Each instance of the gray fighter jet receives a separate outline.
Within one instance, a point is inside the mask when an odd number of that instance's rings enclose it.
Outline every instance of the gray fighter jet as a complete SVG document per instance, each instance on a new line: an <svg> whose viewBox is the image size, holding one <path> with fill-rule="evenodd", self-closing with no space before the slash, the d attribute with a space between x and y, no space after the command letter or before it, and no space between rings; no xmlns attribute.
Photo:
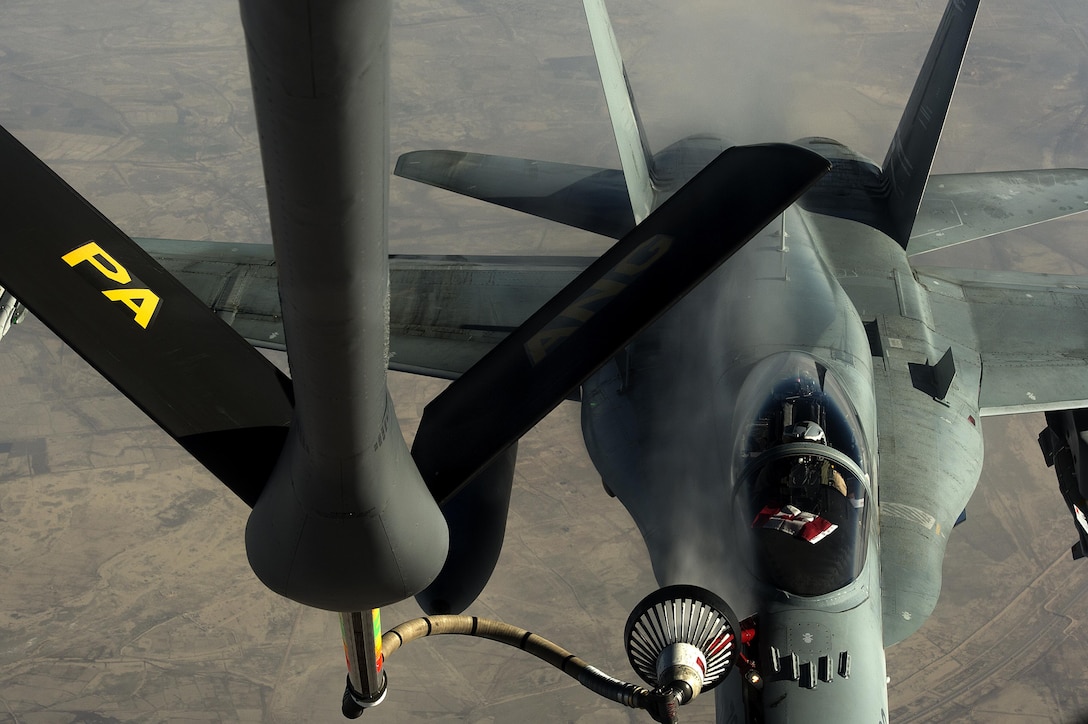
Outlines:
<svg viewBox="0 0 1088 724"><path fill-rule="evenodd" d="M344 712L356 714L385 692L368 612L412 595L434 615L463 611L485 586L501 550L518 439L562 399L580 398L585 442L607 490L625 505L643 534L661 588L636 608L628 625L629 655L650 689L624 685L571 658L554 660L596 690L667 720L681 703L716 686L719 721L886 721L885 648L916 631L937 603L945 544L981 474L983 415L1045 410L1049 425L1039 438L1079 529L1074 556L1088 552L1088 472L1080 466L1088 402L1088 278L921 268L918 254L1088 209L1088 170L1055 170L931 176L929 172L978 4L950 0L884 162L879 166L830 138L804 138L792 144L736 147L712 137L691 137L651 154L603 4L586 0L586 10L623 167L622 171L447 151L407 153L396 165L400 175L618 239L601 258L388 257L385 239L389 2L241 2L275 243L270 247L158 241L134 243L5 132L0 140L4 162L1 320L18 320L24 303L250 506L246 543L253 570L270 588L301 603L342 613L353 658ZM456 380L428 406L411 452L400 435L386 385L387 368ZM470 620L434 618L425 631L463 625L505 641L511 632ZM292 377L277 372L251 345L287 350Z"/></svg>

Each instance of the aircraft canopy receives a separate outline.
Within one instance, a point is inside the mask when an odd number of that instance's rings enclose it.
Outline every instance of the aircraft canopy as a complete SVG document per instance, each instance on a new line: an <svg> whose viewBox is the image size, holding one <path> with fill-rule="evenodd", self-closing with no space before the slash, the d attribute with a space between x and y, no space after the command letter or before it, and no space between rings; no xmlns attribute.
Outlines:
<svg viewBox="0 0 1088 724"><path fill-rule="evenodd" d="M856 579L864 566L870 526L869 476L864 472L869 458L854 409L843 390L826 367L808 355L793 352L776 355L761 362L751 371L738 398L738 419L749 421L739 437L734 459L739 534L749 538L753 572L762 580L793 595L816 596L838 590Z"/></svg>

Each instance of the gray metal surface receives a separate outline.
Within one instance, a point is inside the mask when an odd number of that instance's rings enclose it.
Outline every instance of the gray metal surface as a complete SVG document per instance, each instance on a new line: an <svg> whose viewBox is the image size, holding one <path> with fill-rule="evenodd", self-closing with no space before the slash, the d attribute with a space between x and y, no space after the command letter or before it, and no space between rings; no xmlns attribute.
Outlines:
<svg viewBox="0 0 1088 724"><path fill-rule="evenodd" d="M272 589L305 604L336 611L359 611L402 600L422 590L440 571L449 544L445 522L412 463L385 383L388 358L388 110L390 1L386 0L311 2L292 0L274 3L245 0L241 6L266 183L285 335L292 340L288 350L296 404L289 434L276 467L253 510L246 528L247 553L255 573ZM365 565L366 575L351 574L355 565Z"/></svg>
<svg viewBox="0 0 1088 724"><path fill-rule="evenodd" d="M979 6L979 0L960 0L947 5L882 164L880 195L886 203L887 216L880 228L905 248L927 183L963 62Z"/></svg>
<svg viewBox="0 0 1088 724"><path fill-rule="evenodd" d="M622 171L617 170L447 150L411 151L398 157L394 172L397 176L417 181L603 235L618 239L634 227L634 221Z"/></svg>
<svg viewBox="0 0 1088 724"><path fill-rule="evenodd" d="M1042 170L964 174L940 174L931 176L911 233L907 251L912 256L1082 212L1088 205L1088 173L1081 169L1046 169Z"/></svg>
<svg viewBox="0 0 1088 724"><path fill-rule="evenodd" d="M390 334L389 369L454 380L593 262L591 257L525 257L397 256L390 258ZM143 248L250 343L266 349L285 350L287 345L277 284L277 267L271 245L139 239Z"/></svg>
<svg viewBox="0 0 1088 724"><path fill-rule="evenodd" d="M917 268L918 278L928 291L933 306L934 324L948 335L972 347L981 356L982 372L978 400L981 415L1008 414L1088 407L1088 277L939 268Z"/></svg>

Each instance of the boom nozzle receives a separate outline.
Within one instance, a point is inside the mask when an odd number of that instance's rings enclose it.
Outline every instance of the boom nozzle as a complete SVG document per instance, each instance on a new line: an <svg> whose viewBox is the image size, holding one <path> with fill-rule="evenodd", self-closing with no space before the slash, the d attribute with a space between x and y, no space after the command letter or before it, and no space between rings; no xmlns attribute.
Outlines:
<svg viewBox="0 0 1088 724"><path fill-rule="evenodd" d="M382 634L351 646L361 633L379 634L380 623L370 630L366 623L379 621L375 610L373 619L362 621L363 614L342 614L349 665L349 676L342 709L347 718L357 718L363 710L385 699L386 683L382 662L406 643L420 638L445 634L458 634L484 638L515 647L547 662L598 695L631 708L644 709L658 722L678 722L678 708L723 681L735 664L740 628L734 613L721 598L703 588L678 584L657 590L642 600L631 613L625 628L626 649L633 668L654 689L648 689L612 677L555 644L531 632L502 622L464 615L435 615L409 620ZM367 665L351 663L359 658L352 653L376 652ZM373 671L367 693L361 690L368 684L359 674Z"/></svg>

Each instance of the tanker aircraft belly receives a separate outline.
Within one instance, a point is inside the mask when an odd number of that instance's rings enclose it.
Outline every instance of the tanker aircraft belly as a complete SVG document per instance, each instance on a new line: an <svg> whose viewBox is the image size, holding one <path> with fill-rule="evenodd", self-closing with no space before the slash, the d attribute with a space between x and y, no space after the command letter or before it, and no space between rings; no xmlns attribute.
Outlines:
<svg viewBox="0 0 1088 724"><path fill-rule="evenodd" d="M1070 169L931 176L930 171L979 1L950 0L882 165L824 136L746 147L701 134L652 154L602 0L584 2L622 167L618 170L445 150L411 152L397 160L398 175L617 239L601 257L389 256L385 235L389 0L241 2L272 222L273 247L128 238L9 135L0 133L2 219L8 231L0 273L0 336L21 317L24 303L253 509L245 535L251 566L268 587L304 604L340 613L349 668L342 712L353 717L386 698L384 659L415 637L465 632L518 646L556 666L596 693L669 722L697 695L715 688L719 722L888 721L886 648L914 633L937 605L945 546L978 482L983 458L982 415L1046 411L1040 442L1079 533L1073 556L1088 554L1088 442L1088 278L922 267L926 252L1086 210L1088 170ZM623 683L526 630L461 614L487 585L502 546L519 438L564 399L579 399L584 443L607 491L624 505L644 538L658 584L632 612L625 632L628 657L646 686ZM426 409L410 453L386 388L387 368L454 380ZM430 615L382 633L378 607L412 596ZM250 346L287 351L293 376L281 375ZM348 575L361 556L368 576Z"/></svg>

